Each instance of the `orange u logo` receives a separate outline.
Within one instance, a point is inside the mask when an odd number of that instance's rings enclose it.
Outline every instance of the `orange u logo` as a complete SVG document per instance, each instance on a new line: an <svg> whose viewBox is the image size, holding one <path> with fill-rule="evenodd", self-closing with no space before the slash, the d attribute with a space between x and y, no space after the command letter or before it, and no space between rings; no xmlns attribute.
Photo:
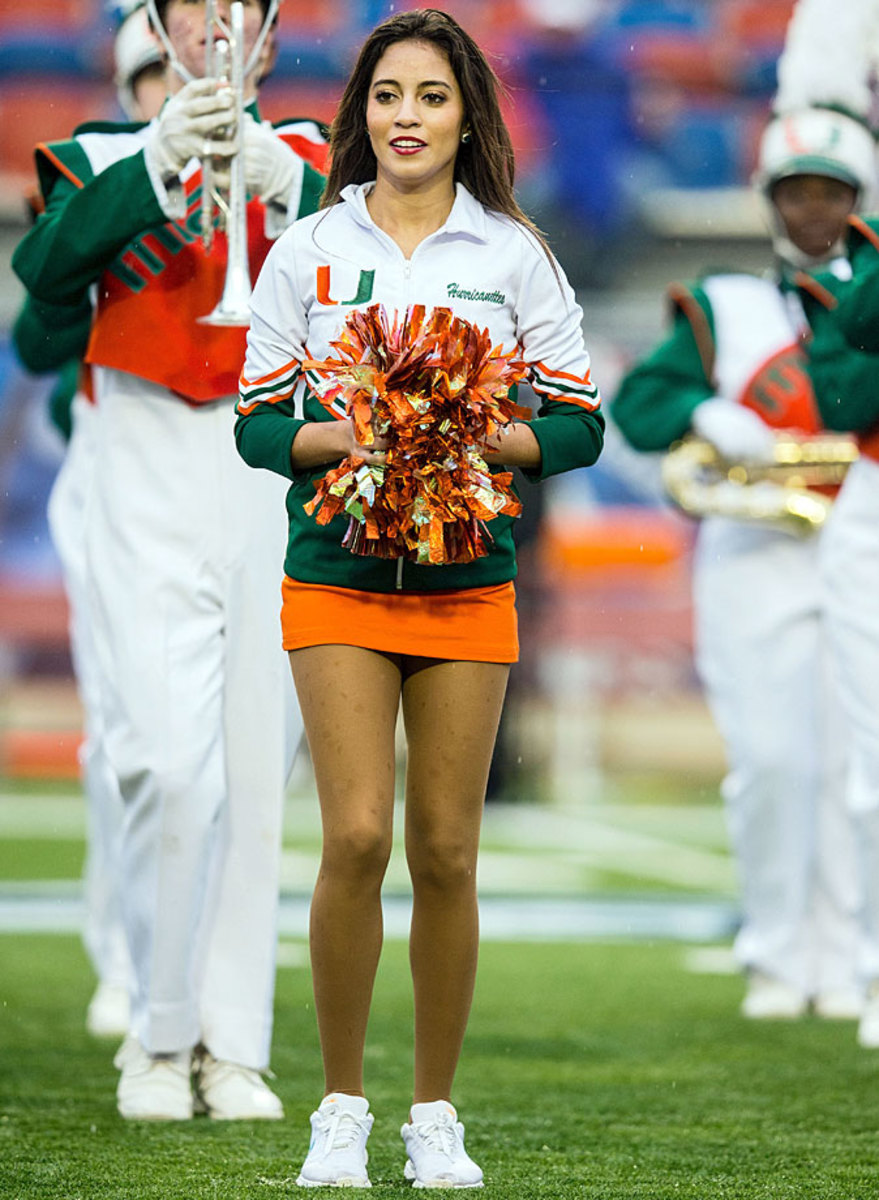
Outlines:
<svg viewBox="0 0 879 1200"><path fill-rule="evenodd" d="M316 297L319 304L326 305L353 305L365 303L372 298L375 270L361 270L355 295L351 299L340 301L332 299L330 295L330 265L322 265L317 267L316 278Z"/></svg>

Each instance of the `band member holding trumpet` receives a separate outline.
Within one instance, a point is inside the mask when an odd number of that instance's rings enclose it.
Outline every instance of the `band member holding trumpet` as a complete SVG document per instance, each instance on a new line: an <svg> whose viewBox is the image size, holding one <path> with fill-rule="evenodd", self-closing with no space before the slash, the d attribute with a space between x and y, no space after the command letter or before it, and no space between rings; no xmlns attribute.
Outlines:
<svg viewBox="0 0 879 1200"><path fill-rule="evenodd" d="M92 369L98 416L96 473L84 535L108 753L125 802L122 856L125 874L124 919L134 973L131 1031L117 1056L119 1112L128 1119L183 1120L201 1110L218 1119L280 1118L283 1106L261 1077L270 1059L283 784L302 728L274 631L278 608L277 561L285 543L282 481L249 470L237 455L231 426L246 332L213 315L232 280L245 309L250 281L284 225L316 207L326 147L321 127L306 119L273 127L260 121L255 96L276 17L277 0L195 3L185 0L150 0L150 17L165 49L167 99L157 118L142 126L97 124L83 127L67 142L37 147L37 164L46 210L15 251L15 269L33 297L46 303L75 304L92 291L94 315L86 358ZM205 76L206 45L229 42L222 77ZM204 155L209 155L214 198L200 198ZM201 238L204 204L214 205L210 247Z"/></svg>
<svg viewBox="0 0 879 1200"><path fill-rule="evenodd" d="M50 533L62 567L70 614L69 630L71 654L82 711L83 738L79 751L80 775L87 808L87 840L83 884L83 941L98 982L87 1009L86 1028L95 1036L118 1039L128 1031L130 1010L129 991L130 965L121 909L124 881L118 860L123 808L117 782L106 758L92 642L94 621L89 620L83 530L88 497L95 472L94 453L97 412L91 396L89 373L81 365L91 327L91 303L87 298L74 307L46 306L27 297L13 326L12 342L23 365L36 374L59 373L48 404L52 421L66 442L65 455L49 496L47 514ZM123 14L114 42L115 81L120 109L130 121L147 121L160 110L165 94L161 47L149 28L145 5L136 4Z"/></svg>
<svg viewBox="0 0 879 1200"><path fill-rule="evenodd" d="M831 668L818 567L820 533L798 537L759 518L765 510L758 489L744 488L738 518L727 503L706 506L698 533L694 562L694 598L697 668L727 753L728 771L722 788L740 880L743 920L734 951L749 980L741 1011L749 1018L796 1018L810 1011L828 1018L856 1018L864 1002L858 974L861 890L851 821L846 808L848 734ZM714 274L690 288L671 288L674 321L671 333L623 379L610 412L628 441L641 451L664 451L689 433L708 441L725 461L753 468L775 460L776 433L820 437L822 426L807 370L808 330L803 303L817 270L845 273L844 236L850 213L865 202L874 182L875 152L871 133L860 121L827 108L790 107L785 100L798 80L797 37L808 14L801 11L789 34L774 117L763 132L755 181L769 216L776 263L771 275ZM862 53L855 40L849 71Z"/></svg>

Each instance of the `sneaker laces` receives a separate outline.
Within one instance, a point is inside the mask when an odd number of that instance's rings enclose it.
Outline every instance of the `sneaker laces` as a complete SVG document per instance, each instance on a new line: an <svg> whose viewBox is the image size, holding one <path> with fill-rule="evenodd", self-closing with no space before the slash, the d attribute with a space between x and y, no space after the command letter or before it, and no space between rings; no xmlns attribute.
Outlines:
<svg viewBox="0 0 879 1200"><path fill-rule="evenodd" d="M366 1121L349 1112L337 1109L331 1113L322 1114L317 1132L327 1135L327 1142L323 1152L324 1156L328 1155L332 1152L347 1150L356 1145L362 1136Z"/></svg>
<svg viewBox="0 0 879 1200"><path fill-rule="evenodd" d="M231 1077L238 1077L258 1090L268 1086L265 1077L276 1078L269 1069L264 1072L230 1061L217 1059L202 1043L193 1052L192 1068L196 1079L210 1078L214 1081Z"/></svg>
<svg viewBox="0 0 879 1200"><path fill-rule="evenodd" d="M413 1126L426 1147L430 1150L452 1158L460 1145L460 1137L456 1121L450 1113L442 1112L433 1120L419 1123Z"/></svg>
<svg viewBox="0 0 879 1200"><path fill-rule="evenodd" d="M211 1063L203 1063L198 1073L200 1077L204 1076L212 1077L213 1081L231 1078L238 1078L256 1088L260 1088L266 1086L262 1076L257 1070L233 1063L215 1060Z"/></svg>
<svg viewBox="0 0 879 1200"><path fill-rule="evenodd" d="M113 1064L120 1070L145 1072L157 1066L168 1065L188 1073L190 1069L190 1052L186 1051L151 1054L145 1050L139 1040L132 1035L128 1035L114 1057Z"/></svg>

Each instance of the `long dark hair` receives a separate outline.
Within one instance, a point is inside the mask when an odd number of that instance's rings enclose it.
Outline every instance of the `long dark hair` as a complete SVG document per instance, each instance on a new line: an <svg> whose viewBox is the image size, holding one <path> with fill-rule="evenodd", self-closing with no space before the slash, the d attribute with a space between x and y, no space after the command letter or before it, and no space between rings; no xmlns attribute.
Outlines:
<svg viewBox="0 0 879 1200"><path fill-rule="evenodd" d="M331 166L320 206L327 207L336 203L344 186L370 181L376 177L376 158L365 129L368 94L376 65L390 46L401 41L417 40L433 44L446 56L462 94L465 126L469 132L469 140L461 143L455 163L454 179L461 182L486 208L507 215L529 230L549 254L543 235L521 209L514 195L515 162L511 139L502 116L499 101L500 83L476 42L451 16L437 9L421 9L398 13L378 25L363 43L330 129Z"/></svg>

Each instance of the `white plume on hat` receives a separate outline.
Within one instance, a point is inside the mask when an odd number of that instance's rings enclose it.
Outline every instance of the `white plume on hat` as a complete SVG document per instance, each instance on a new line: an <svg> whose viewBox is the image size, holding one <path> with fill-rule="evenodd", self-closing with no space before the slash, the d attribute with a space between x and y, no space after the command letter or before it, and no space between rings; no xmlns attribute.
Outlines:
<svg viewBox="0 0 879 1200"><path fill-rule="evenodd" d="M798 0L787 28L783 50L777 65L777 89L773 105L774 114L788 113L816 105L829 105L843 108L866 120L872 101L870 79L875 47L875 34L879 25L879 4L874 0Z"/></svg>

